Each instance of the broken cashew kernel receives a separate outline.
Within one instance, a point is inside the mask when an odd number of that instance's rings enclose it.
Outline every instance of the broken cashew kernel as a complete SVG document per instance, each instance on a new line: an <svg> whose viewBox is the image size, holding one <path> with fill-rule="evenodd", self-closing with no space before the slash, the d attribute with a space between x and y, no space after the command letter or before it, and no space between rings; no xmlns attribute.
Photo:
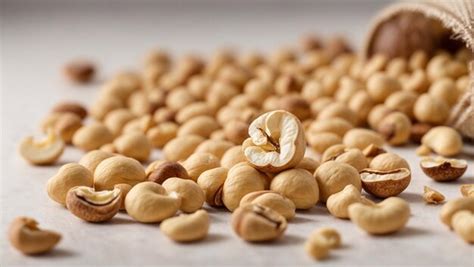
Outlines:
<svg viewBox="0 0 474 267"><path fill-rule="evenodd" d="M445 198L445 196L439 192L427 186L424 186L424 190L423 197L424 201L429 204L438 204L444 202Z"/></svg>
<svg viewBox="0 0 474 267"><path fill-rule="evenodd" d="M43 230L39 228L37 221L32 218L26 217L18 217L11 223L8 234L10 242L14 247L20 251L25 254L38 254L45 253L53 249L61 239L61 235L56 232L48 230Z"/></svg>
<svg viewBox="0 0 474 267"><path fill-rule="evenodd" d="M51 130L49 130L45 139L40 140L36 140L31 136L25 138L22 141L19 148L19 151L22 157L30 163L36 165L48 165L56 162L58 158L62 155L65 145L64 141L56 134Z"/></svg>

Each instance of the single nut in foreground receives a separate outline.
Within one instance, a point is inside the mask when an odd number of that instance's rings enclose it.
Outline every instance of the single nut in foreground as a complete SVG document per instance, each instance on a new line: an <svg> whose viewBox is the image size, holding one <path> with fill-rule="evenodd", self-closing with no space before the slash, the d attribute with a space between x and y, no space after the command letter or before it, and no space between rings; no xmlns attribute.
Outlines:
<svg viewBox="0 0 474 267"><path fill-rule="evenodd" d="M162 185L168 193L174 193L181 198L180 210L187 213L191 213L201 208L205 200L205 196L203 191L196 182L187 179L175 178L170 178L165 181Z"/></svg>
<svg viewBox="0 0 474 267"><path fill-rule="evenodd" d="M441 209L440 214L440 218L442 222L451 228L452 228L452 219L453 215L459 211L463 210L467 210L473 212L474 212L474 197L470 196L466 197L464 197L451 200L445 203Z"/></svg>
<svg viewBox="0 0 474 267"><path fill-rule="evenodd" d="M304 155L306 146L303 129L299 120L293 114L280 110L265 113L256 119L250 124L248 132L250 137L251 144L243 148L244 153L249 163L253 165L260 170L270 172L278 172L295 166L300 162Z"/></svg>
<svg viewBox="0 0 474 267"><path fill-rule="evenodd" d="M323 227L312 232L305 243L304 247L306 252L312 257L317 260L321 260L327 258L329 254L330 249L338 248L341 244L341 238L339 233L335 229L327 227Z"/></svg>
<svg viewBox="0 0 474 267"><path fill-rule="evenodd" d="M460 187L460 191L462 195L462 196L466 197L473 196L474 198L474 184L465 184Z"/></svg>
<svg viewBox="0 0 474 267"><path fill-rule="evenodd" d="M289 169L278 174L273 178L270 185L270 189L281 194L292 201L297 209L309 209L316 205L320 197L320 190L316 181L314 177L307 170L303 169Z"/></svg>
<svg viewBox="0 0 474 267"><path fill-rule="evenodd" d="M66 206L70 212L79 218L91 222L101 222L109 220L119 211L121 200L121 191L117 188L112 190L96 191L93 188L85 186L78 186L69 190L66 199Z"/></svg>
<svg viewBox="0 0 474 267"><path fill-rule="evenodd" d="M321 201L326 202L329 196L342 190L349 184L354 185L357 189L361 190L361 183L360 176L357 170L349 164L332 161L329 161L324 163L316 170L315 175L319 188L320 198Z"/></svg>
<svg viewBox="0 0 474 267"><path fill-rule="evenodd" d="M172 177L176 177L184 179L190 179L188 172L186 170L180 163L167 161L158 161L160 162L154 161L159 164L151 164L147 167L146 171L147 175L147 179L156 183L161 184L167 179Z"/></svg>
<svg viewBox="0 0 474 267"><path fill-rule="evenodd" d="M76 163L69 163L62 166L54 176L49 179L46 186L48 195L51 199L63 205L67 204L66 203L66 197L69 190L74 187L79 186L86 186L91 187L93 184L93 177L91 172L83 166Z"/></svg>
<svg viewBox="0 0 474 267"><path fill-rule="evenodd" d="M76 131L72 139L73 145L85 151L89 151L97 149L101 147L102 145L107 144L112 142L114 137L113 135L107 127L100 123L95 123L83 126Z"/></svg>
<svg viewBox="0 0 474 267"><path fill-rule="evenodd" d="M439 126L431 129L425 134L421 140L422 145L426 146L439 155L447 157L454 156L460 153L463 147L463 143L461 135L454 129L450 127L444 126Z"/></svg>
<svg viewBox="0 0 474 267"><path fill-rule="evenodd" d="M237 208L232 215L232 228L238 236L247 241L254 242L268 241L275 240L283 234L287 227L287 222L285 218L275 211L267 207L256 204L249 204Z"/></svg>
<svg viewBox="0 0 474 267"><path fill-rule="evenodd" d="M25 254L39 254L48 252L54 248L61 239L61 235L54 231L39 229L37 221L32 218L26 217L18 217L13 220L10 226L8 233L10 243L18 250Z"/></svg>
<svg viewBox="0 0 474 267"><path fill-rule="evenodd" d="M105 159L96 167L94 174L94 188L97 190L112 190L115 184L125 183L133 186L145 180L145 173L143 167L137 160L130 158L122 156L116 156Z"/></svg>
<svg viewBox="0 0 474 267"><path fill-rule="evenodd" d="M94 63L90 61L86 60L75 60L70 62L64 66L63 71L66 77L70 80L77 83L85 83L90 82L93 78L95 74L96 71Z"/></svg>
<svg viewBox="0 0 474 267"><path fill-rule="evenodd" d="M449 181L453 181L461 177L465 172L467 168L467 161L464 160L452 159L441 157L424 157L420 162L420 166L424 173L429 177L436 181L444 182Z"/></svg>
<svg viewBox="0 0 474 267"><path fill-rule="evenodd" d="M227 177L228 169L223 167L219 167L217 168L211 169L204 172L198 177L197 182L205 194L206 203L211 206L220 207L224 205L222 198L223 185Z"/></svg>
<svg viewBox="0 0 474 267"><path fill-rule="evenodd" d="M174 193L170 194L167 193L165 188L158 184L153 182L142 182L133 187L127 195L125 199L125 207L128 214L137 221L145 223L151 223L158 222L171 217L176 214L181 204L181 198Z"/></svg>
<svg viewBox="0 0 474 267"><path fill-rule="evenodd" d="M360 203L354 203L349 206L349 217L358 227L371 234L389 234L397 231L403 228L408 221L410 214L410 208L408 203L403 199L396 197L390 197L374 205L367 205Z"/></svg>
<svg viewBox="0 0 474 267"><path fill-rule="evenodd" d="M171 239L178 242L190 242L199 240L203 239L207 236L210 224L209 214L204 210L199 210L191 214L182 214L176 217L169 218L164 220L160 225L160 230Z"/></svg>
<svg viewBox="0 0 474 267"><path fill-rule="evenodd" d="M251 192L264 190L268 188L268 183L266 175L260 172L256 169L250 165L246 163L240 163L232 167L228 172L227 177L224 182L222 190L222 199L225 207L231 211L235 210L238 207L241 200L245 195Z"/></svg>
<svg viewBox="0 0 474 267"><path fill-rule="evenodd" d="M454 231L464 240L469 243L474 243L474 213L471 211L466 210L462 210L455 213L452 218L452 226Z"/></svg>
<svg viewBox="0 0 474 267"><path fill-rule="evenodd" d="M93 173L98 165L99 165L99 163L108 158L115 156L113 153L106 152L101 150L92 150L84 155L79 161L78 163L86 168Z"/></svg>
<svg viewBox="0 0 474 267"><path fill-rule="evenodd" d="M35 140L32 136L24 138L21 142L19 148L20 155L26 160L30 163L36 165L48 165L54 163L62 154L65 148L65 144L63 140L51 130L49 130L46 138L42 140Z"/></svg>
<svg viewBox="0 0 474 267"><path fill-rule="evenodd" d="M249 204L258 204L272 209L282 215L285 219L290 220L295 216L295 210L296 208L294 203L289 199L285 197L279 193L269 190L261 190L263 191L258 191L250 193L244 196L241 200L239 206L243 206Z"/></svg>
<svg viewBox="0 0 474 267"><path fill-rule="evenodd" d="M354 203L362 203L368 205L374 205L375 203L361 195L360 189L351 184L349 184L342 190L330 196L329 197L326 202L326 206L329 212L334 216L338 218L347 219L349 218L348 209L349 206Z"/></svg>
<svg viewBox="0 0 474 267"><path fill-rule="evenodd" d="M364 190L369 193L377 197L384 198L390 197L398 195L405 190L408 186L411 180L411 171L405 168L401 168L388 171L380 171L372 169L365 169L360 172L360 177Z"/></svg>
<svg viewBox="0 0 474 267"><path fill-rule="evenodd" d="M424 190L423 197L424 201L429 204L437 204L441 203L445 200L445 196L439 192L427 186L424 186Z"/></svg>
<svg viewBox="0 0 474 267"><path fill-rule="evenodd" d="M190 156L183 162L183 166L186 170L192 180L196 181L197 179L204 171L215 168L220 166L220 162L217 157L209 153L195 153Z"/></svg>

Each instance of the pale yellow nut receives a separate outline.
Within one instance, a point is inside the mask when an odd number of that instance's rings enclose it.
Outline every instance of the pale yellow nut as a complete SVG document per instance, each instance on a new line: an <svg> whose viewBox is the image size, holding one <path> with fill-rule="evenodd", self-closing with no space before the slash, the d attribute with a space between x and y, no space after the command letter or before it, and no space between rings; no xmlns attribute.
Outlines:
<svg viewBox="0 0 474 267"><path fill-rule="evenodd" d="M130 157L142 162L147 161L151 155L152 145L146 135L140 132L131 132L129 133L125 133L120 136L114 140L114 146L117 152L125 156Z"/></svg>
<svg viewBox="0 0 474 267"><path fill-rule="evenodd" d="M302 169L304 169L308 171L313 174L320 165L320 163L316 160L312 158L308 157L304 157L300 162L295 168Z"/></svg>
<svg viewBox="0 0 474 267"><path fill-rule="evenodd" d="M100 148L103 145L109 143L113 141L113 135L107 127L100 123L92 123L94 124L86 125L77 130L74 135L72 141L73 145L85 151L89 151Z"/></svg>
<svg viewBox="0 0 474 267"><path fill-rule="evenodd" d="M375 102L380 103L384 102L387 97L397 91L401 90L401 86L398 80L389 76L382 72L377 72L370 76L367 82L367 91L371 97Z"/></svg>
<svg viewBox="0 0 474 267"><path fill-rule="evenodd" d="M452 226L455 232L464 240L469 243L474 243L474 213L471 211L466 210L462 210L455 213L452 218Z"/></svg>
<svg viewBox="0 0 474 267"><path fill-rule="evenodd" d="M179 126L176 123L172 122L162 122L147 131L147 136L154 148L163 148L170 140L174 139L177 135L178 130Z"/></svg>
<svg viewBox="0 0 474 267"><path fill-rule="evenodd" d="M357 119L358 119L355 113L346 105L342 103L336 102L332 102L324 107L318 114L317 119L320 120L325 120L335 118L341 118L354 125L357 123Z"/></svg>
<svg viewBox="0 0 474 267"><path fill-rule="evenodd" d="M169 141L164 147L162 152L163 152L165 159L172 161L178 161L187 159L203 141L206 140L202 137L197 135L186 135L182 136L179 136Z"/></svg>
<svg viewBox="0 0 474 267"><path fill-rule="evenodd" d="M8 232L8 237L11 244L13 246L21 252L25 254L39 254L48 252L52 250L57 244L61 239L61 234L54 231L39 229L37 221L32 218L26 217L18 217L11 222Z"/></svg>
<svg viewBox="0 0 474 267"><path fill-rule="evenodd" d="M135 118L135 114L134 116L128 109L122 108L124 109L118 109L114 110L107 114L107 115L104 120L104 125L116 136L118 136L122 131L124 127L127 123Z"/></svg>
<svg viewBox="0 0 474 267"><path fill-rule="evenodd" d="M119 210L121 203L121 190L117 188L110 190L97 191L90 187L84 186L79 186L72 188L68 191L66 199L66 207L72 214L81 219L90 222L103 222L109 220L116 215Z"/></svg>
<svg viewBox="0 0 474 267"><path fill-rule="evenodd" d="M215 114L215 110L211 107L205 102L195 102L191 104L180 109L176 115L176 122L182 124L196 117L201 116L212 116Z"/></svg>
<svg viewBox="0 0 474 267"><path fill-rule="evenodd" d="M345 134L347 132L351 129L353 128L352 124L341 118L332 118L334 119L323 120L319 120L313 121L310 125L308 129L309 133L313 133L330 132L335 134L342 138Z"/></svg>
<svg viewBox="0 0 474 267"><path fill-rule="evenodd" d="M444 99L440 99L428 94L422 94L417 100L414 106L414 113L415 117L419 122L423 122L432 124L437 125L443 124L448 118L450 110L449 106Z"/></svg>
<svg viewBox="0 0 474 267"><path fill-rule="evenodd" d="M187 213L191 213L201 208L205 200L205 196L203 191L196 182L188 179L176 178L169 178L163 182L162 186L165 188L168 193L174 193L181 198L181 204L179 209Z"/></svg>
<svg viewBox="0 0 474 267"><path fill-rule="evenodd" d="M186 170L192 180L196 181L197 179L204 171L215 168L220 166L219 159L215 156L209 153L194 153L183 162L183 166Z"/></svg>
<svg viewBox="0 0 474 267"><path fill-rule="evenodd" d="M204 210L199 210L191 214L182 214L176 217L165 219L160 225L160 230L171 239L178 242L190 242L199 240L203 239L207 236L210 224L209 214Z"/></svg>
<svg viewBox="0 0 474 267"><path fill-rule="evenodd" d="M439 192L427 186L424 186L423 200L427 203L430 204L437 204L441 203L445 200L445 196Z"/></svg>
<svg viewBox="0 0 474 267"><path fill-rule="evenodd" d="M343 143L348 147L357 148L361 150L365 149L368 145L375 145L381 147L385 144L383 137L378 133L374 131L367 129L355 128L348 131L345 135L343 139Z"/></svg>
<svg viewBox="0 0 474 267"><path fill-rule="evenodd" d="M54 131L62 138L64 142L69 143L71 143L72 139L73 136L78 129L82 127L82 121L81 117L73 113L64 113L59 117L57 121L54 125Z"/></svg>
<svg viewBox="0 0 474 267"><path fill-rule="evenodd" d="M292 201L297 209L309 209L313 207L317 203L320 198L320 191L317 183L315 179L310 172L304 169L289 169L278 174L271 180L270 189L281 194Z"/></svg>
<svg viewBox="0 0 474 267"><path fill-rule="evenodd" d="M443 223L451 228L452 228L452 218L454 214L462 210L467 210L473 212L474 212L474 197L470 196L466 197L464 197L451 200L445 203L442 207L440 213L440 218Z"/></svg>
<svg viewBox="0 0 474 267"><path fill-rule="evenodd" d="M238 145L228 149L223 155L220 162L221 166L226 168L229 169L233 167L235 165L241 162L246 162L246 158L243 152L243 150L242 146Z"/></svg>
<svg viewBox="0 0 474 267"><path fill-rule="evenodd" d="M463 145L462 137L456 130L450 127L444 126L439 126L433 128L426 133L422 138L421 143L439 155L448 157L457 155L461 152Z"/></svg>
<svg viewBox="0 0 474 267"><path fill-rule="evenodd" d="M117 184L125 183L133 186L144 181L146 179L145 172L143 167L137 160L130 158L122 156L114 156L101 161L94 171L94 188L97 190L111 190Z"/></svg>
<svg viewBox="0 0 474 267"><path fill-rule="evenodd" d="M325 150L332 146L343 143L342 142L342 138L338 136L338 135L334 133L328 132L315 133L309 132L306 137L308 143L311 148L316 152L320 154L323 154Z"/></svg>
<svg viewBox="0 0 474 267"><path fill-rule="evenodd" d="M410 170L410 168L408 162L397 154L388 152L389 153L383 153L376 156L372 159L369 165L369 168L381 171L389 171L400 168L405 168Z"/></svg>
<svg viewBox="0 0 474 267"><path fill-rule="evenodd" d="M294 203L289 199L285 197L281 194L270 190L264 190L260 191L252 192L243 197L240 202L239 206L243 206L249 204L258 204L272 209L280 214L288 220L290 220L295 216L295 212L296 208Z"/></svg>
<svg viewBox="0 0 474 267"><path fill-rule="evenodd" d="M361 195L360 189L351 184L350 184L346 186L345 185L344 189L332 195L327 199L326 206L331 214L332 215L338 218L347 219L349 218L348 207L353 203L374 204L372 201L366 198Z"/></svg>
<svg viewBox="0 0 474 267"><path fill-rule="evenodd" d="M78 163L86 168L93 174L95 170L99 163L108 158L115 156L113 153L106 152L101 150L93 150L83 155L85 156L82 156Z"/></svg>
<svg viewBox="0 0 474 267"><path fill-rule="evenodd" d="M48 180L46 187L48 195L51 199L63 205L67 204L66 203L66 197L69 190L74 187L79 186L85 186L92 187L93 183L93 177L91 172L83 166L76 163L69 163L62 166L55 175Z"/></svg>
<svg viewBox="0 0 474 267"><path fill-rule="evenodd" d="M203 142L196 148L195 153L209 153L215 156L220 160L223 156L227 150L228 150L234 146L232 142L227 141L223 140L214 140L210 139Z"/></svg>
<svg viewBox="0 0 474 267"><path fill-rule="evenodd" d="M410 216L410 208L408 203L403 199L396 197L390 197L375 205L367 205L360 203L354 203L349 206L349 218L361 229L371 234L381 235L384 234L391 234L403 228L408 221Z"/></svg>
<svg viewBox="0 0 474 267"><path fill-rule="evenodd" d="M212 133L220 127L217 122L213 117L209 116L197 116L185 122L179 129L177 133L178 136L195 135L201 136L205 138L209 138Z"/></svg>
<svg viewBox="0 0 474 267"><path fill-rule="evenodd" d="M463 196L465 197L474 196L474 184L465 184L460 187L460 191L462 195Z"/></svg>
<svg viewBox="0 0 474 267"><path fill-rule="evenodd" d="M316 170L315 175L319 189L320 201L326 202L329 196L342 190L348 185L350 184L354 185L357 189L361 190L361 182L359 174L357 170L349 164L332 161L329 161L324 163Z"/></svg>
<svg viewBox="0 0 474 267"><path fill-rule="evenodd" d="M19 151L21 156L30 163L36 165L48 165L56 162L58 158L62 155L65 145L63 140L51 130L50 130L47 135L43 140L36 140L31 136L26 138L22 140L19 147Z"/></svg>
<svg viewBox="0 0 474 267"><path fill-rule="evenodd" d="M401 112L393 112L383 119L382 119L378 125L377 131L382 135L389 144L394 145L404 145L409 141L411 132L412 124L410 118L405 114Z"/></svg>

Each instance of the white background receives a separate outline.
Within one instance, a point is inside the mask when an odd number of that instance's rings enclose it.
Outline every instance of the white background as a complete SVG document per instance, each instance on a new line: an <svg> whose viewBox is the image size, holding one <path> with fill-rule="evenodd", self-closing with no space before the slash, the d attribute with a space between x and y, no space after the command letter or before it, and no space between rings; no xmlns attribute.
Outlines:
<svg viewBox="0 0 474 267"><path fill-rule="evenodd" d="M371 17L387 1L279 2L224 1L220 2L187 1L165 2L141 1L2 1L1 16L1 158L1 249L0 265L144 265L148 264L159 265L311 265L315 263L303 252L304 240L313 229L323 226L333 226L341 232L344 244L342 249L332 251L332 257L319 265L451 265L474 266L474 247L466 244L444 226L438 219L440 206L426 206L420 197L424 185L430 185L444 193L449 199L459 197L459 184L474 182L472 158L469 172L459 181L449 184L434 183L421 173L413 147L396 150L409 160L413 171L412 183L401 196L411 203L412 214L408 226L396 235L380 237L368 236L349 221L338 220L330 216L322 205L301 213L290 223L284 238L272 244L249 244L238 239L230 229L228 212L209 209L212 221L209 237L201 243L182 245L173 243L161 234L157 225L138 224L122 213L107 224L91 224L80 221L48 198L45 189L45 183L61 164L79 160L81 153L69 148L55 167L31 167L17 155L16 147L20 139L27 135L38 133L38 123L54 103L66 99L75 99L90 105L100 83L85 87L76 87L65 82L60 75L60 68L65 61L78 56L86 56L95 60L100 66L100 80L119 70L138 67L144 53L152 47L160 46L177 53L190 51L207 53L218 47L230 45L244 49L259 49L263 51L294 43L302 33L314 31L320 33L344 33L357 44L361 43ZM9 246L6 237L8 223L19 214L35 217L43 227L57 230L63 234L63 240L52 253L39 257L25 257Z"/></svg>

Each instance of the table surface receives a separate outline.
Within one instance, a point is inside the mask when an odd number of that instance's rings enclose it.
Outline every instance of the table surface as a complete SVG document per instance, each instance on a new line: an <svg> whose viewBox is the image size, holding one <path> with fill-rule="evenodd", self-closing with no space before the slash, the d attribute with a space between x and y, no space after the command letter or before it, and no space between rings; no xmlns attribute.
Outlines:
<svg viewBox="0 0 474 267"><path fill-rule="evenodd" d="M212 217L209 237L197 244L176 244L161 234L156 224L147 225L134 222L125 214L120 214L108 223L92 224L81 221L49 199L45 190L45 184L62 163L78 161L82 153L69 147L55 167L31 167L20 158L16 151L19 140L27 135L38 133L38 123L52 105L60 100L73 99L89 104L96 94L99 83L84 87L77 87L67 83L61 77L59 71L62 64L73 57L88 56L100 64L100 80L121 69L138 67L142 55L150 48L159 45L179 54L186 51L208 52L221 45L233 45L246 49L256 48L263 50L294 42L301 33L316 31L323 33L345 33L357 43L361 41L370 17L383 4L365 1L332 3L326 2L270 3L260 2L256 4L227 1L220 3L205 2L163 3L140 2L133 5L120 1L108 1L79 3L75 1L57 2L16 1L3 3L2 14L1 65L2 86L1 103L1 233L5 235L9 223L15 216L26 215L36 218L43 227L57 230L63 234L63 239L52 253L37 257L26 257L14 250L8 243L6 238L0 238L1 249L0 265L38 265L51 266L62 265L229 265L311 265L315 263L304 253L303 243L310 232L318 227L331 226L339 230L343 239L343 248L331 251L330 259L317 264L326 265L445 265L474 266L474 247L465 243L439 221L438 214L441 206L425 205L421 196L425 184L442 192L449 199L459 197L459 184L474 183L474 168L472 158L468 159L470 171L454 183L435 183L421 172L413 147L392 149L409 160L413 172L411 185L400 196L410 203L412 215L405 229L391 236L371 236L358 229L350 221L334 219L321 204L299 214L291 221L283 238L272 244L249 244L236 237L229 225L230 213L206 207Z"/></svg>

